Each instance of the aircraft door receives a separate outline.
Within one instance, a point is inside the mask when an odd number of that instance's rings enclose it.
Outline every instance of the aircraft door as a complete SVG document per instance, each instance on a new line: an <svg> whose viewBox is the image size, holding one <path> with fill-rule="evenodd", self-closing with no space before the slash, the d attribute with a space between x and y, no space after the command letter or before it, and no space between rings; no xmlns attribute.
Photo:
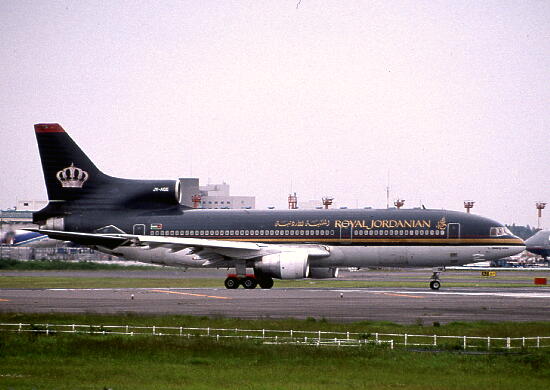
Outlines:
<svg viewBox="0 0 550 390"><path fill-rule="evenodd" d="M353 228L351 225L347 227L340 227L339 230L340 236L340 240L352 239L353 237Z"/></svg>
<svg viewBox="0 0 550 390"><path fill-rule="evenodd" d="M460 238L460 224L458 223L449 223L447 226L447 232L448 238Z"/></svg>
<svg viewBox="0 0 550 390"><path fill-rule="evenodd" d="M143 224L134 224L133 227L133 234L136 235L145 235L145 225Z"/></svg>

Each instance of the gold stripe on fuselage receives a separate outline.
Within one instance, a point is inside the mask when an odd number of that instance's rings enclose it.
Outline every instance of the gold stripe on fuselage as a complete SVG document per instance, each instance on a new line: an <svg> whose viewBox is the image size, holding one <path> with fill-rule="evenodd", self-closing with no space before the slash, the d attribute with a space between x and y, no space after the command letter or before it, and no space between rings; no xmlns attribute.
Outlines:
<svg viewBox="0 0 550 390"><path fill-rule="evenodd" d="M265 243L272 242L299 243L357 243L372 244L381 243L390 244L394 243L403 244L441 244L458 245L462 244L483 245L489 246L494 245L524 245L524 241L515 238L501 239L482 238L476 239L451 239L447 238L439 239L421 239L401 238L397 239L393 238L368 239L360 238L361 239L353 238L321 238L317 239L307 238L265 238L261 237L253 238L248 238L204 237L193 237L196 238L213 239L227 241L252 242L261 242Z"/></svg>

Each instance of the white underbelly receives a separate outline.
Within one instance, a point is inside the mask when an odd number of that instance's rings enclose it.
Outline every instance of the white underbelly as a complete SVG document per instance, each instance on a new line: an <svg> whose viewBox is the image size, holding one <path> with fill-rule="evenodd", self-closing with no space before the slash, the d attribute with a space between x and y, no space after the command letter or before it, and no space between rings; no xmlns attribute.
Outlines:
<svg viewBox="0 0 550 390"><path fill-rule="evenodd" d="M523 251L521 247L472 246L339 246L331 248L331 255L326 258L312 260L312 266L333 266L356 267L378 266L399 267L423 267L461 265L479 261L489 261L513 255Z"/></svg>

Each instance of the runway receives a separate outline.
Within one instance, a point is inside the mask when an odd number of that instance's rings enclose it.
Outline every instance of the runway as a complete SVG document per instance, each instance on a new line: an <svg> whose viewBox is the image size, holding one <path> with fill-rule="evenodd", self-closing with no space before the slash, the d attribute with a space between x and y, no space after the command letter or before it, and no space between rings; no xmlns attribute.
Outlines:
<svg viewBox="0 0 550 390"><path fill-rule="evenodd" d="M253 319L262 318L312 318L343 322L368 321L388 321L404 324L420 323L428 325L438 322L442 324L454 321L550 321L550 290L545 288L449 288L436 292L420 288L415 289L365 288L344 289L322 288L276 288L269 290L234 290L207 288L159 288L86 289L0 289L0 312L81 313L98 313L173 314L207 316L223 316Z"/></svg>

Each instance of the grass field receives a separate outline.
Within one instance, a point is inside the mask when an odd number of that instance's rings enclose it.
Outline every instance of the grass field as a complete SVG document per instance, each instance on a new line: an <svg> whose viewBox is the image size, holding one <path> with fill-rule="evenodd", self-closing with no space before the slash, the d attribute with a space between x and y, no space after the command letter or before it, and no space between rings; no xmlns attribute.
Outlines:
<svg viewBox="0 0 550 390"><path fill-rule="evenodd" d="M218 342L207 339L189 339L146 336L41 335L0 332L0 388L13 389L198 389L394 389L466 389L479 388L502 389L547 389L550 382L550 351L521 352L510 354L465 354L453 352L416 352L373 347L352 348L277 346L242 341ZM444 334L455 334L465 332L471 335L520 335L550 333L550 323L517 324L457 323L434 328L378 323L335 324L324 321L274 320L249 321L234 319L175 316L126 316L19 314L0 313L0 322L117 324L121 323L166 326L173 325L253 328L257 327L362 331L437 332Z"/></svg>
<svg viewBox="0 0 550 390"><path fill-rule="evenodd" d="M150 266L132 265L110 264L104 262L76 261L50 260L36 260L22 261L10 259L2 259L0 262L0 270L32 270L36 271L41 270L158 270L159 267Z"/></svg>
<svg viewBox="0 0 550 390"><path fill-rule="evenodd" d="M40 276L3 276L0 280L0 288L152 288L157 287L176 288L223 287L223 278L183 278L179 279L169 278L144 278L74 277ZM274 288L315 287L324 288L356 288L379 287L402 288L426 288L428 282L412 281L378 281L360 280L356 281L346 280L309 280L275 280ZM490 281L468 282L451 282L443 280L444 287L531 287L546 288L550 286L535 286L531 283L506 283Z"/></svg>
<svg viewBox="0 0 550 390"><path fill-rule="evenodd" d="M147 326L177 326L204 328L208 327L215 328L268 329L323 331L369 333L394 333L480 336L505 337L542 336L550 336L550 322L503 322L499 323L483 322L454 322L437 326L417 324L404 325L387 322L379 322L365 321L349 323L330 322L324 319L318 320L311 318L304 320L290 318L286 319L265 319L249 320L236 318L175 315L140 315L132 314L118 315L96 314L81 314L17 313L0 313L0 323L25 323L36 324L40 323L61 324L120 325Z"/></svg>

